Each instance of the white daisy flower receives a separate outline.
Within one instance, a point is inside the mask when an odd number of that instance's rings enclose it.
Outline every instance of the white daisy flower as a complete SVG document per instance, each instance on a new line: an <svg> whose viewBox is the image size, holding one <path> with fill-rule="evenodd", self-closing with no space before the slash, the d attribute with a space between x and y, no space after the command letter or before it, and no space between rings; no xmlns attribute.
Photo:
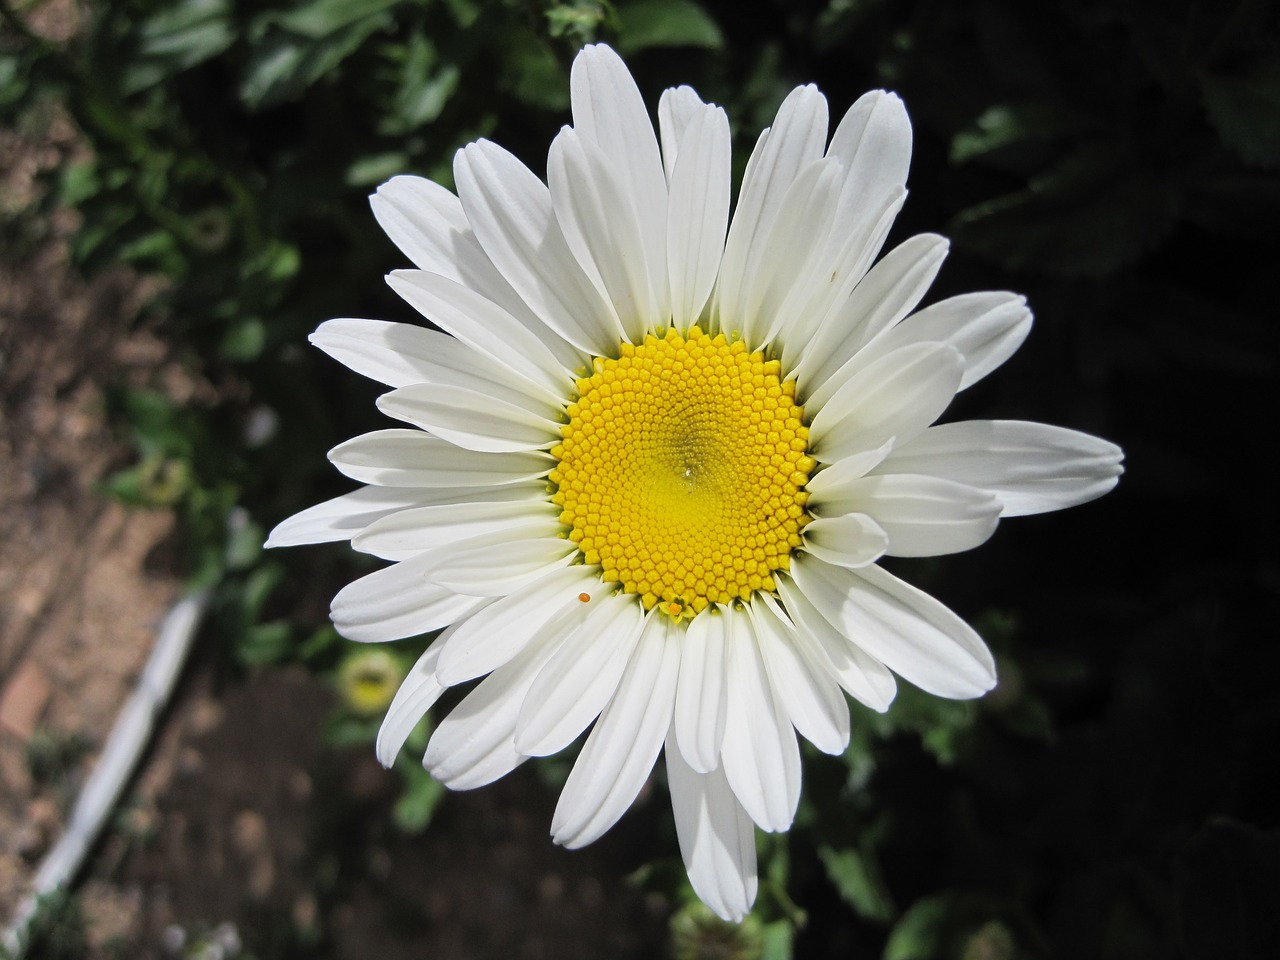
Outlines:
<svg viewBox="0 0 1280 960"><path fill-rule="evenodd" d="M826 100L813 85L794 89L755 145L730 219L730 129L725 113L682 86L660 97L657 136L634 80L613 50L598 44L579 53L571 73L572 119L551 145L546 185L503 148L482 139L456 154L457 196L427 180L397 176L372 196L374 216L416 268L391 272L388 283L439 329L347 318L325 322L310 340L342 363L393 388L377 405L406 426L362 435L333 449L330 461L365 487L292 516L271 533L270 547L339 540L393 563L343 588L331 605L336 629L355 641L388 641L440 630L398 691L377 738L379 760L390 765L414 726L446 688L483 678L436 727L423 762L448 787L467 790L496 780L530 757L559 752L590 728L551 823L554 841L575 848L597 839L628 809L663 751L680 847L695 892L722 918L739 919L751 908L757 888L754 829L787 831L801 792L799 734L830 755L845 749L850 731L846 693L877 711L889 707L897 676L942 698L975 698L995 685L994 660L978 634L942 604L880 568L879 557L952 554L984 543L1001 518L1060 509L1100 497L1118 481L1122 451L1108 442L1067 429L1012 420L934 424L954 396L1008 359L1028 333L1032 318L1021 296L997 291L962 295L916 310L948 251L943 237L913 236L873 264L904 198L912 132L901 101L879 90L858 99L829 137Z"/></svg>

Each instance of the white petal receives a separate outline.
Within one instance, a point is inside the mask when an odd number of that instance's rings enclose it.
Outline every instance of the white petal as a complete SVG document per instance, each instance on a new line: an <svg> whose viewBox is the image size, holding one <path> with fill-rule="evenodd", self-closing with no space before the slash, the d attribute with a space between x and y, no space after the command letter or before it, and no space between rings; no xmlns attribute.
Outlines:
<svg viewBox="0 0 1280 960"><path fill-rule="evenodd" d="M734 793L754 822L766 831L781 832L790 828L799 799L801 778L799 749L790 719L772 692L752 623L745 613L733 611L726 614L729 624L726 682L726 722L721 754L725 773Z"/></svg>
<svg viewBox="0 0 1280 960"><path fill-rule="evenodd" d="M358 534L372 523L386 516L421 504L424 498L422 489L368 486L307 508L279 523L271 532L265 546L269 548L347 540Z"/></svg>
<svg viewBox="0 0 1280 960"><path fill-rule="evenodd" d="M478 391L429 383L419 383L397 389L378 398L377 408L388 416L414 424L447 441L468 450L494 453L525 452L548 447L559 440L561 425L527 409Z"/></svg>
<svg viewBox="0 0 1280 960"><path fill-rule="evenodd" d="M660 97L658 109L660 142L665 174L670 185L682 140L689 125L699 114L714 108L704 102L690 86L684 85L665 90Z"/></svg>
<svg viewBox="0 0 1280 960"><path fill-rule="evenodd" d="M440 722L432 736L423 759L425 768L448 787L460 790L471 789L493 782L528 758L514 747L514 733L521 706L534 679L563 641L564 635L545 630L509 662L489 675Z"/></svg>
<svg viewBox="0 0 1280 960"><path fill-rule="evenodd" d="M803 386L805 404L819 408L857 372L879 356L860 357L859 351L880 332L896 324L917 305L932 283L947 253L948 243L944 238L929 233L910 238L898 246L871 269L846 300L831 311L823 320L794 370L794 375Z"/></svg>
<svg viewBox="0 0 1280 960"><path fill-rule="evenodd" d="M568 540L552 536L514 540L507 535L495 534L489 537L478 537L433 553L437 563L426 573L433 582L458 592L472 596L497 597L508 594L570 562L577 552L577 545Z"/></svg>
<svg viewBox="0 0 1280 960"><path fill-rule="evenodd" d="M1112 490L1123 471L1121 449L1108 441L1074 430L1032 422L1014 421L966 421L934 426L892 454L875 471L925 474L946 478L986 490L1000 499L1005 517L1053 511L1088 502Z"/></svg>
<svg viewBox="0 0 1280 960"><path fill-rule="evenodd" d="M455 543L477 537L505 533L511 540L541 537L555 537L559 530L558 517L555 508L544 503L499 500L438 504L401 510L372 524L351 540L355 549L389 560L402 560Z"/></svg>
<svg viewBox="0 0 1280 960"><path fill-rule="evenodd" d="M762 134L747 164L737 205L728 233L716 298L722 328L732 330L738 326L742 310L741 297L745 284L760 271L767 240L786 193L800 172L822 156L826 140L828 116L826 99L810 84L793 90L781 105L773 125Z"/></svg>
<svg viewBox="0 0 1280 960"><path fill-rule="evenodd" d="M676 327L682 329L697 321L714 288L724 247L730 200L730 127L724 111L716 107L700 106L688 119L679 136L679 159L675 161L671 176L667 230L668 276L671 291L672 319Z"/></svg>
<svg viewBox="0 0 1280 960"><path fill-rule="evenodd" d="M613 586L603 583L582 565L556 569L545 576L498 600L469 618L452 631L449 643L440 656L437 672L441 683L453 685L484 675L509 661L551 623L561 627L557 621L574 606L583 607L597 600Z"/></svg>
<svg viewBox="0 0 1280 960"><path fill-rule="evenodd" d="M890 546L890 537L874 519L864 513L849 512L843 515L816 518L803 529L806 550L818 558L841 567L858 568L872 563L884 554Z"/></svg>
<svg viewBox="0 0 1280 960"><path fill-rule="evenodd" d="M449 278L495 302L519 321L551 350L566 369L573 369L582 361L581 355L541 321L513 289L484 252L472 229L459 199L445 188L421 177L397 176L381 186L370 199L375 217L386 233L419 269Z"/></svg>
<svg viewBox="0 0 1280 960"><path fill-rule="evenodd" d="M935 421L953 399L962 374L963 360L955 350L942 344L915 344L904 347L873 362L852 376L813 417L810 429L811 456L823 462L831 462L878 447L891 438L904 443Z"/></svg>
<svg viewBox="0 0 1280 960"><path fill-rule="evenodd" d="M514 289L547 326L581 351L598 356L616 348L618 321L609 304L581 270L556 221L548 188L516 158L495 144L481 140L456 153L454 171L460 197L482 247Z"/></svg>
<svg viewBox="0 0 1280 960"><path fill-rule="evenodd" d="M470 614L488 602L460 594L427 581L425 571L438 561L435 555L427 554L371 573L346 586L333 599L330 612L335 627L342 636L361 642L377 642L401 639L439 629Z"/></svg>
<svg viewBox="0 0 1280 960"><path fill-rule="evenodd" d="M788 614L796 626L796 636L816 642L831 667L838 682L850 695L869 707L880 712L887 710L896 693L896 683L889 669L865 652L828 622L788 576L777 576L776 581Z"/></svg>
<svg viewBox="0 0 1280 960"><path fill-rule="evenodd" d="M447 278L417 270L396 270L386 277L388 285L408 303L437 325L459 340L525 381L552 403L561 401L573 387L572 378L556 355L522 324L497 304L480 294Z"/></svg>
<svg viewBox="0 0 1280 960"><path fill-rule="evenodd" d="M979 696L993 687L996 681L993 657L979 635L940 602L875 566L855 571L839 568L799 553L790 566L797 587L829 623L894 672L929 693L953 699L966 699Z"/></svg>
<svg viewBox="0 0 1280 960"><path fill-rule="evenodd" d="M586 275L599 282L600 291L610 300L622 325L616 333L635 343L643 339L645 329L661 318L655 284L665 284L665 262L656 266L662 271L651 276L641 224L631 198L599 149L568 126L553 141L548 159L548 181L555 213L566 240Z"/></svg>
<svg viewBox="0 0 1280 960"><path fill-rule="evenodd" d="M768 594L756 593L748 607L774 697L783 707L797 731L822 751L832 755L842 753L848 744L850 731L848 707L831 667L813 642L799 634Z"/></svg>
<svg viewBox="0 0 1280 960"><path fill-rule="evenodd" d="M859 452L824 466L811 477L806 484L806 489L811 494L810 502L816 504L829 492L842 487L850 481L863 477L890 455L895 445L895 438L891 438L877 448Z"/></svg>
<svg viewBox="0 0 1280 960"><path fill-rule="evenodd" d="M998 367L1019 348L1031 329L1032 317L1023 297L1011 293L983 292L955 296L918 311L878 337L861 352L870 358L886 353L908 343L933 341L947 343L964 356L965 370L959 389L964 390Z"/></svg>
<svg viewBox="0 0 1280 960"><path fill-rule="evenodd" d="M716 608L709 608L689 622L681 648L681 656L674 711L673 732L679 742L681 753L697 773L709 773L719 765L719 753L724 734L726 711L725 683L726 657L725 633L728 617Z"/></svg>
<svg viewBox="0 0 1280 960"><path fill-rule="evenodd" d="M721 767L705 775L692 769L682 757L671 732L666 741L666 766L678 841L689 878L695 892L712 911L726 921L739 922L751 910L757 891L757 876L755 838L752 822L735 796Z"/></svg>
<svg viewBox="0 0 1280 960"><path fill-rule="evenodd" d="M822 513L868 515L888 536L886 553L893 556L916 557L945 555L972 549L984 543L994 532L1001 514L1001 503L994 495L967 485L935 477L905 474L888 474L861 478L835 488L823 496L812 499L813 508ZM813 527L826 520L813 522L804 529L807 541Z"/></svg>
<svg viewBox="0 0 1280 960"><path fill-rule="evenodd" d="M446 688L436 680L436 665L445 640L443 634L427 648L407 674L396 693L380 727L376 743L376 754L381 764L388 768L392 766L409 735L429 709L433 706Z"/></svg>
<svg viewBox="0 0 1280 960"><path fill-rule="evenodd" d="M640 636L645 620L641 606L633 595L617 594L592 603L588 615L541 672L530 690L520 714L516 743L518 750L529 755L542 756L557 752L572 742L599 713L612 695Z"/></svg>
<svg viewBox="0 0 1280 960"><path fill-rule="evenodd" d="M429 383L477 391L522 408L537 410L544 418L555 419L564 411L562 398L550 401L545 392L511 376L510 371L448 334L404 324L372 320L338 319L323 323L309 338L313 344L357 372L394 387L405 387L422 383Z"/></svg>
<svg viewBox="0 0 1280 960"><path fill-rule="evenodd" d="M648 275L658 282L654 287L656 316L664 317L670 314L664 274L666 255L667 184L652 123L640 92L621 58L606 45L588 45L573 61L570 82L571 102L575 129L598 148L610 169L616 171L625 196L630 200L639 223L642 244L637 252L644 257Z"/></svg>
<svg viewBox="0 0 1280 960"><path fill-rule="evenodd" d="M388 429L362 435L340 444L328 453L329 460L345 475L361 482L388 487L454 487L465 484L478 487L514 484L546 476L555 462L547 455L532 453L491 454L464 450L444 440L410 429Z"/></svg>
<svg viewBox="0 0 1280 960"><path fill-rule="evenodd" d="M683 631L663 616L650 618L614 694L587 739L563 789L551 824L554 842L576 849L594 841L612 826L630 806L649 776L671 723Z"/></svg>

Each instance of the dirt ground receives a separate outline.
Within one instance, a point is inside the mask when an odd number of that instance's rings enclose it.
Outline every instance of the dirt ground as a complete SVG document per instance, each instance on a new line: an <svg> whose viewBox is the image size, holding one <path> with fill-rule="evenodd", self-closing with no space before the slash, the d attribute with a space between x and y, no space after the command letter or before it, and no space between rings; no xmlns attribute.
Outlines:
<svg viewBox="0 0 1280 960"><path fill-rule="evenodd" d="M205 631L154 742L105 836L93 850L59 935L30 955L39 957L137 958L238 956L466 960L473 957L554 958L654 956L671 905L638 891L625 876L655 848L648 824L670 818L634 816L588 851L572 853L554 847L547 837L554 797L527 768L486 791L449 796L426 834L406 837L390 825L398 780L377 765L368 746L337 751L323 743L332 697L324 682L299 669L228 678ZM6 231L0 238L0 926L5 924L61 828L149 651L159 622L182 588L175 517L168 511L126 508L102 495L101 481L131 461L129 445L109 424L103 397L113 385L149 386L184 401L208 389L179 364L160 334L140 318L155 286L121 269L85 281L68 265L67 240L76 227L72 214L26 221L17 216L39 190L42 177L80 150L70 123L52 116L37 137L0 130L0 187Z"/></svg>

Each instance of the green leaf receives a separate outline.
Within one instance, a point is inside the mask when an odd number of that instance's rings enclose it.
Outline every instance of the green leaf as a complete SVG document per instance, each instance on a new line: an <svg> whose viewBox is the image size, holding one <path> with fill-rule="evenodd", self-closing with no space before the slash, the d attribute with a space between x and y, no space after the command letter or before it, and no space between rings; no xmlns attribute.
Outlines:
<svg viewBox="0 0 1280 960"><path fill-rule="evenodd" d="M301 36L317 40L327 38L340 31L367 18L372 18L398 4L402 0L317 0L284 14L268 14L265 19Z"/></svg>
<svg viewBox="0 0 1280 960"><path fill-rule="evenodd" d="M760 960L792 960L794 953L794 945L795 929L792 923L785 918L768 924L763 927L761 938Z"/></svg>
<svg viewBox="0 0 1280 960"><path fill-rule="evenodd" d="M231 22L232 10L230 0L185 0L172 7L161 11L144 21L138 29L138 50L128 65L122 83L125 94L132 94L161 82L167 77L209 60L228 49L236 38Z"/></svg>
<svg viewBox="0 0 1280 960"><path fill-rule="evenodd" d="M693 0L642 0L637 3L620 7L617 14L619 26L618 49L624 56L650 47L698 47L721 50L725 42L718 24Z"/></svg>
<svg viewBox="0 0 1280 960"><path fill-rule="evenodd" d="M1280 168L1280 59L1268 59L1235 76L1206 76L1201 79L1202 102L1209 120L1225 145L1234 151L1245 163L1270 169Z"/></svg>
<svg viewBox="0 0 1280 960"><path fill-rule="evenodd" d="M403 767L406 780L404 791L396 803L393 812L394 821L397 827L407 833L420 833L428 826L437 808L447 792L446 788L419 765L414 763Z"/></svg>
<svg viewBox="0 0 1280 960"><path fill-rule="evenodd" d="M819 857L823 863L829 878L844 900L863 918L876 922L887 922L897 913L891 896L874 860L853 848L838 850L824 844L818 850Z"/></svg>
<svg viewBox="0 0 1280 960"><path fill-rule="evenodd" d="M218 352L224 359L234 362L250 362L257 359L261 354L266 342L266 327L261 319L254 317L244 319L234 324L225 334L218 346Z"/></svg>
<svg viewBox="0 0 1280 960"><path fill-rule="evenodd" d="M344 176L344 182L349 186L361 188L379 184L408 169L411 162L407 154L401 151L392 151L359 158L349 167Z"/></svg>
<svg viewBox="0 0 1280 960"><path fill-rule="evenodd" d="M949 156L953 163L963 163L1014 146L1030 143L1044 143L1079 134L1090 127L1088 119L1063 107L1038 102L994 105L986 109L970 127L953 136Z"/></svg>

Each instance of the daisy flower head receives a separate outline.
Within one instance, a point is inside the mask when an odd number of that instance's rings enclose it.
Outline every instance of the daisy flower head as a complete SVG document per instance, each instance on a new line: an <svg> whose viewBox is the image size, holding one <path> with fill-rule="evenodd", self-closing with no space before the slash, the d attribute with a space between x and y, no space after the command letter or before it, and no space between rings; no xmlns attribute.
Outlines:
<svg viewBox="0 0 1280 960"><path fill-rule="evenodd" d="M1117 483L1122 454L1113 444L1072 430L1015 420L936 423L955 395L998 367L1024 340L1032 320L1022 297L998 291L959 295L917 310L946 253L947 241L931 233L910 238L876 260L904 196L912 133L902 102L879 90L857 100L829 135L827 101L813 85L794 89L755 144L730 218L730 129L725 113L684 86L661 95L656 131L633 78L613 50L596 44L578 54L571 71L572 122L551 143L546 184L503 148L482 139L455 156L457 194L424 179L397 176L371 197L375 218L416 268L392 271L387 282L435 328L364 319L329 320L310 339L330 356L392 388L377 406L404 426L357 436L329 453L338 470L365 486L284 520L270 535L269 546L343 540L392 564L346 586L331 605L335 627L353 641L388 641L439 631L390 704L376 747L389 766L418 721L448 687L479 680L434 730L423 763L445 785L466 790L498 779L528 758L560 752L590 728L552 818L554 841L575 848L598 838L627 810L663 753L679 843L694 891L722 918L741 919L756 896L755 830L787 831L802 788L798 733L826 753L841 753L850 737L846 694L881 712L895 696L895 675L942 698L976 698L996 683L993 658L978 634L945 606L876 565L881 556L938 556L981 545L1002 518L1065 508L1100 496Z"/></svg>

